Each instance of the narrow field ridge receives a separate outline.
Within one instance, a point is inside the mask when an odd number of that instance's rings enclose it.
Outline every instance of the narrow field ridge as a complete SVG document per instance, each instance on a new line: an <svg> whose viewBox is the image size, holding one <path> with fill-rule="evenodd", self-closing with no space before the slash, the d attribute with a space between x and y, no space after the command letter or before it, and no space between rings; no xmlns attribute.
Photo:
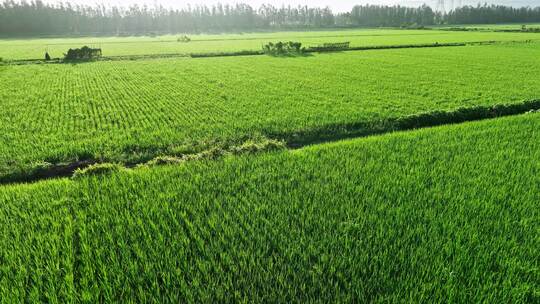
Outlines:
<svg viewBox="0 0 540 304"><path fill-rule="evenodd" d="M258 142L250 142L239 145L223 145L228 148L218 147L212 147L204 151L194 154L174 156L155 155L154 160L116 164L126 168L133 168L146 165L155 166L166 164L173 164L202 159L216 159L227 154L251 154L284 148L293 149L299 149L307 146L348 139L379 135L399 131L403 131L483 120L535 112L540 111L540 100L532 100L514 104L503 104L492 106L482 106L467 108L460 108L453 111L436 111L389 119L351 124L343 124L329 125L303 132L278 134L265 134L269 138ZM42 180L74 176L74 172L109 163L105 160L88 159L70 163L59 163L34 170L30 172L7 175L0 178L0 185L27 183L37 182Z"/></svg>

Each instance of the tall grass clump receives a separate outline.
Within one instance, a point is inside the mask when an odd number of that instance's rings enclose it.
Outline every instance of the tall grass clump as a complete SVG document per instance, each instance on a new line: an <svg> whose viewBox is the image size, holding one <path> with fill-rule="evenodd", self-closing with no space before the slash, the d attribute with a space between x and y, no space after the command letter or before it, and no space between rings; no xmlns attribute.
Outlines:
<svg viewBox="0 0 540 304"><path fill-rule="evenodd" d="M120 172L126 170L122 165L113 163L103 163L101 164L97 164L91 165L85 168L77 169L73 174L73 179L78 179L86 177L93 176L107 175Z"/></svg>

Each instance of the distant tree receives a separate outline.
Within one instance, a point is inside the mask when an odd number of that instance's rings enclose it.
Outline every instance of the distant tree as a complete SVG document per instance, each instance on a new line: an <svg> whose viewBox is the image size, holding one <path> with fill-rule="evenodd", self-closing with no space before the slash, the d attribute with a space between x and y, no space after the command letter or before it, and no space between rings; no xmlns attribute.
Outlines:
<svg viewBox="0 0 540 304"><path fill-rule="evenodd" d="M436 24L468 24L513 22L527 23L540 22L540 7L534 8L528 7L518 8L496 5L463 6L446 13L435 12L427 5L416 7L369 5L355 6L349 13L335 14L328 7L322 8L303 6L286 6L278 7L267 4L255 9L247 4L224 5L218 4L209 7L205 5L189 6L182 9L166 9L161 6L152 7L133 5L129 7L73 5L68 2L55 4L45 3L40 0L26 1L4 0L0 4L0 35L78 34L111 34L122 35L172 33L195 33L215 31L241 31L263 29L298 29L336 27L409 27L419 28Z"/></svg>
<svg viewBox="0 0 540 304"><path fill-rule="evenodd" d="M186 43L191 41L191 38L185 35L182 36L177 38L177 42L181 42Z"/></svg>
<svg viewBox="0 0 540 304"><path fill-rule="evenodd" d="M79 49L69 49L67 53L65 54L64 59L68 61L85 60L97 59L98 58L102 56L102 50L98 48L91 48L87 46L85 46Z"/></svg>
<svg viewBox="0 0 540 304"><path fill-rule="evenodd" d="M263 46L263 49L264 53L271 55L279 55L296 54L300 54L304 52L305 50L306 49L302 48L302 43L298 42L288 41L290 42L283 42L279 41L281 42L273 43L271 42Z"/></svg>

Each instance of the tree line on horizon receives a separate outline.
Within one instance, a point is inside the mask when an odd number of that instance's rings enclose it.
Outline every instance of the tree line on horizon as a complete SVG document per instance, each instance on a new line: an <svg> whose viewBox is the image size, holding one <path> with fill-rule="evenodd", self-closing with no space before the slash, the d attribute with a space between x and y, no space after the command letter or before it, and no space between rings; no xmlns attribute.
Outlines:
<svg viewBox="0 0 540 304"><path fill-rule="evenodd" d="M85 34L107 34L124 35L159 33L185 33L288 29L300 29L346 27L416 27L447 24L529 23L540 22L540 7L532 8L528 7L518 8L496 5L463 6L446 13L436 12L428 6L415 7L370 5L355 6L350 12L336 14L328 7L323 8L303 6L294 7L288 6L277 7L272 5L263 5L256 9L247 4L218 4L211 6L200 5L187 7L183 9L174 9L157 6L153 7L134 5L128 7L75 5L69 3L47 4L40 0L24 1L5 0L0 5L0 35Z"/></svg>

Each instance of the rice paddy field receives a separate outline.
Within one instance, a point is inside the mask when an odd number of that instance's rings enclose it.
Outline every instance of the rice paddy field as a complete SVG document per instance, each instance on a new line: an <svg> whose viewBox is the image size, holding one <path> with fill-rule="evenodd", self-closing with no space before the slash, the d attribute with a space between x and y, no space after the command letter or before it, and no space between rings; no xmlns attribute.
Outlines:
<svg viewBox="0 0 540 304"><path fill-rule="evenodd" d="M235 52L249 50L260 50L263 44L276 41L300 41L306 46L313 46L330 42L351 42L352 47L445 43L471 42L540 40L540 35L536 33L467 32L453 32L441 30L385 30L376 29L368 30L324 31L302 32L256 33L216 35L189 35L192 41L188 43L183 43L176 41L181 35L172 36L140 37L92 37L70 38L16 39L0 40L0 58L8 60L43 59L47 50L53 58L61 57L70 48L77 48L87 45L103 48L103 56L120 56L174 54L184 55L223 52Z"/></svg>
<svg viewBox="0 0 540 304"><path fill-rule="evenodd" d="M0 295L2 299L24 299L30 302L69 302L79 298L84 302L191 302L466 302L502 302L533 303L540 298L540 262L538 251L540 240L539 186L540 182L540 114L530 115L353 140L255 156L235 157L153 169L142 169L105 176L71 180L67 179L0 188L0 236L1 242Z"/></svg>
<svg viewBox="0 0 540 304"><path fill-rule="evenodd" d="M0 40L0 57L11 59L41 58L43 44L56 56L68 48L99 43L107 56L156 55L154 59L99 61L68 64L0 64L0 303L147 303L293 302L346 303L540 303L540 44L535 33L457 32L430 30L353 30L345 31L268 33L192 36L192 43L177 43L174 36ZM261 42L287 40L314 43L349 41L354 45L390 45L445 42L498 41L488 45L315 53L294 57L246 56L199 58L159 58L160 54L260 49Z"/></svg>
<svg viewBox="0 0 540 304"><path fill-rule="evenodd" d="M540 43L424 49L387 50L316 55L296 58L280 58L257 56L196 59L170 59L70 64L5 66L0 73L0 100L4 100L0 112L0 125L3 131L0 137L0 176L5 177L45 163L53 164L88 159L97 159L113 162L136 162L164 154L177 154L208 142L239 142L255 134L285 140L316 134L328 129L337 129L355 123L370 123L385 119L440 110L454 110L458 108L513 103L536 99L540 96L540 78L531 77L531 69L540 69Z"/></svg>

